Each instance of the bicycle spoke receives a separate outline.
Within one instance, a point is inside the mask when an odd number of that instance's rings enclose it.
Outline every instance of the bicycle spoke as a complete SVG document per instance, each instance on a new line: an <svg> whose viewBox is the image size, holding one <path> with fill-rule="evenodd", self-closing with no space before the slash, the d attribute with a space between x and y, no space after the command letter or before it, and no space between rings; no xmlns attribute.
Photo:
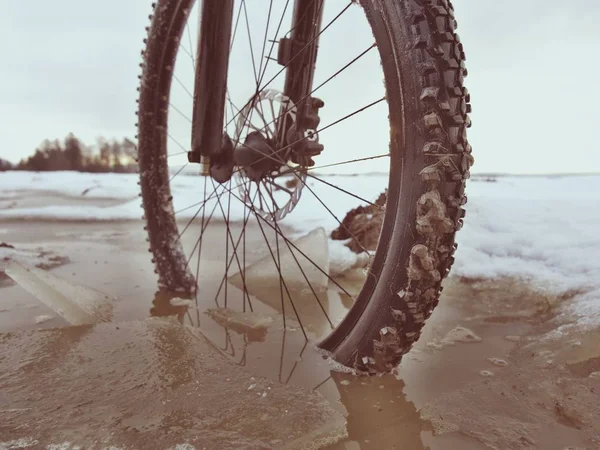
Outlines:
<svg viewBox="0 0 600 450"><path fill-rule="evenodd" d="M285 327L284 327L282 335L282 343L280 357L279 373L278 378L278 380L281 384L282 380L283 365L284 359L284 354L286 335L286 331Z"/></svg>
<svg viewBox="0 0 600 450"><path fill-rule="evenodd" d="M284 318L284 330L285 328L285 310L283 288L283 277L281 271L280 249L279 246L279 238L277 234L275 234L276 247L277 255L277 267L279 272L279 276L280 294L281 302L282 314ZM297 316L296 308L294 307L292 298L289 296L290 301ZM263 197L260 191L260 186L257 182L258 192L261 197ZM274 215L272 220L275 220Z"/></svg>
<svg viewBox="0 0 600 450"><path fill-rule="evenodd" d="M345 70L365 55L371 50L376 47L376 44L372 44L372 45L336 72L315 88L311 90L311 92L307 94L298 101L297 104L302 104L302 102L308 98L318 90L327 84ZM294 106L290 106L282 113L267 125L266 124L267 128L270 124L275 123L293 109Z"/></svg>
<svg viewBox="0 0 600 450"><path fill-rule="evenodd" d="M287 69L290 64L294 61L308 48L317 41L317 39L347 11L354 2L352 1L337 15L310 41L306 44L297 52L295 56L290 59L287 64L280 69L270 80L265 83L260 85L260 88L257 87L257 92L259 92L266 88L269 84L273 82L277 77ZM230 121L226 126L228 126L237 117L233 117ZM245 104L244 108L249 105L252 101L252 99ZM265 71L267 66L265 65Z"/></svg>
<svg viewBox="0 0 600 450"><path fill-rule="evenodd" d="M201 206L212 199L215 198L216 192L217 191L213 191L213 192L209 197L204 200L199 202L183 208L174 212L175 215L177 215L184 211L188 210L197 206ZM241 185L240 183L232 188L232 190L240 187Z"/></svg>
<svg viewBox="0 0 600 450"><path fill-rule="evenodd" d="M199 237L195 244L189 257L186 263L186 269L187 269L195 251L197 247L198 247L206 229L207 229L210 222L213 216L217 206L220 203L215 203L211 212L207 220L205 225L201 228L201 232ZM220 200L220 198L225 192L226 187L221 193L217 195L217 199ZM185 230L178 236L177 243L181 239ZM191 220L186 227L190 225ZM212 192L216 192L216 189Z"/></svg>
<svg viewBox="0 0 600 450"><path fill-rule="evenodd" d="M247 351L248 341L246 335L244 335L244 345L242 354L242 358L240 359L239 363L235 363L238 365L242 367L243 367L246 365L247 357Z"/></svg>
<svg viewBox="0 0 600 450"><path fill-rule="evenodd" d="M189 152L187 151L183 151L178 153L173 154L169 154L168 153L167 158L171 158L172 157L181 155L186 154Z"/></svg>
<svg viewBox="0 0 600 450"><path fill-rule="evenodd" d="M230 220L231 198L231 191L229 191L228 196L227 216L225 220L227 231L230 235L230 230L229 226ZM226 252L225 267L226 273L225 275L228 279L228 270L229 268L227 264L227 259L229 255L229 241L226 235ZM227 302L228 294L227 296L228 290L228 283L225 283L225 308L229 307L228 306ZM243 278L244 284L244 290L246 290L245 284L245 280ZM229 180L229 185L231 185L231 180ZM239 271L242 271L241 266Z"/></svg>
<svg viewBox="0 0 600 450"><path fill-rule="evenodd" d="M256 111L265 126L263 129L257 129L255 130L260 132L264 130L266 135L267 135L267 138L272 139L273 135L272 136L272 131L269 126L264 116L264 111L262 106L262 102L258 102Z"/></svg>
<svg viewBox="0 0 600 450"><path fill-rule="evenodd" d="M272 249L262 225L260 221L262 220L268 223L261 215L257 213L255 208L251 207L254 214L262 234L264 238L274 263L280 276L280 280L289 299L292 305L294 312L299 323L301 327L302 332L306 340L308 340L305 329L293 303L291 297L289 290L285 281L281 273L281 269L273 253ZM283 310L282 314L284 325L284 329L286 326L286 319L285 310Z"/></svg>
<svg viewBox="0 0 600 450"><path fill-rule="evenodd" d="M242 7L242 3L241 1L238 10L238 14L237 14L234 28L230 45L230 53L231 53L237 32L239 22L241 15Z"/></svg>
<svg viewBox="0 0 600 450"><path fill-rule="evenodd" d="M282 186L267 178L266 177L263 181L263 183L267 183L285 192L291 196L293 195L293 192L290 190Z"/></svg>
<svg viewBox="0 0 600 450"><path fill-rule="evenodd" d="M194 72L195 72L195 59L191 52L194 47L192 41L191 33L190 30L189 26L189 22L186 22L186 28L190 47L190 51L187 51L183 45L182 46L185 52L189 55L191 59Z"/></svg>
<svg viewBox="0 0 600 450"><path fill-rule="evenodd" d="M246 268L246 227L247 221L250 216L250 210L248 210L248 219L246 219L246 210L248 209L246 203L244 203L244 214L245 220L242 231L243 239L243 259L244 273ZM243 299L243 311L246 312L246 298L248 298L248 302L250 302L248 290L245 288ZM244 190L246 186L244 183ZM251 307L251 302L250 305Z"/></svg>
<svg viewBox="0 0 600 450"><path fill-rule="evenodd" d="M171 178L170 176L169 183L180 173L189 165L189 163L185 163Z"/></svg>
<svg viewBox="0 0 600 450"><path fill-rule="evenodd" d="M303 256L319 271L323 274L337 287L345 294L350 298L353 299L355 298L333 278L326 272L307 255L300 249L291 241L286 237L282 234L280 234L283 240L292 246L299 254ZM255 206L250 206L256 217L257 217L263 222L272 229L276 229L269 221L256 212ZM232 196L241 201L242 201L236 194L232 192Z"/></svg>
<svg viewBox="0 0 600 450"><path fill-rule="evenodd" d="M205 225L201 228L201 232L191 252L189 257L186 262L186 271L189 267L189 264L191 260L192 259L196 249L199 246L204 234L205 230L207 229L216 209L217 204L216 203L206 221Z"/></svg>
<svg viewBox="0 0 600 450"><path fill-rule="evenodd" d="M263 41L263 47L262 45L261 55L264 55L264 53L266 46L268 31L270 23L273 4L273 0L270 0L267 22L265 29L265 31ZM259 68L259 73L262 73L263 60L261 57L261 60ZM257 79L257 86L260 82L259 79L258 81Z"/></svg>
<svg viewBox="0 0 600 450"><path fill-rule="evenodd" d="M174 138L171 134L167 133L168 138L169 138L179 147L184 151L179 154L183 153L187 153L189 150L189 149L182 145L178 140ZM172 155L170 156L174 156L176 155ZM167 156L169 156L168 154Z"/></svg>
<svg viewBox="0 0 600 450"><path fill-rule="evenodd" d="M187 88L181 80L174 74L173 73L173 77L184 90L190 97L192 99L193 99L193 95Z"/></svg>
<svg viewBox="0 0 600 450"><path fill-rule="evenodd" d="M258 74L256 67L254 54L251 35L249 22L246 4L245 0L242 0L242 5L244 9L244 13L249 43L252 62L253 71L257 89L258 93L258 85L259 81Z"/></svg>
<svg viewBox="0 0 600 450"><path fill-rule="evenodd" d="M369 257L371 257L371 253L366 249L358 239L338 218L331 210L321 199L307 183L296 173L294 173L298 181L299 181L303 184L303 188L305 188L309 190L317 200L328 212L337 222L351 237ZM341 188L337 188L341 190Z"/></svg>
<svg viewBox="0 0 600 450"><path fill-rule="evenodd" d="M323 127L323 128L316 130L316 133L319 134L328 129L372 107L386 100L385 96L380 99L370 103ZM270 155L265 155L254 162L256 164L266 159L271 159L278 162L282 162L282 159L275 159L276 156L284 151L301 142L309 138L311 136L305 136L277 150ZM242 143L242 145L252 150L256 151L255 149ZM244 168L239 168L235 170L234 169L234 173L238 172Z"/></svg>
<svg viewBox="0 0 600 450"><path fill-rule="evenodd" d="M179 115L185 119L191 124L193 123L191 119L184 113L170 102L169 105L170 107L176 111Z"/></svg>
<svg viewBox="0 0 600 450"><path fill-rule="evenodd" d="M236 253L242 239L244 240L243 245L244 271L245 269L245 230L249 219L251 215L249 211L248 216L244 215L244 221L242 227L243 231L238 238L237 242L235 243L233 253ZM217 298L222 288L224 283L226 283L227 277L228 276L224 276L221 281L216 296ZM251 311L253 311L252 303L251 303L246 285L244 283L244 294L248 296L248 300ZM232 265L234 256L232 255L229 259L227 269ZM244 304L244 313L245 311L245 302Z"/></svg>
<svg viewBox="0 0 600 450"><path fill-rule="evenodd" d="M376 204L346 190L326 181L312 174L307 174L307 176L318 181L327 185L346 194L364 202L379 209L383 208L382 207Z"/></svg>
<svg viewBox="0 0 600 450"><path fill-rule="evenodd" d="M304 346L303 346L298 358L296 360L284 384L290 383L289 382L291 378L298 364L298 360L301 360L304 352L308 345L308 342L305 342Z"/></svg>
<svg viewBox="0 0 600 450"><path fill-rule="evenodd" d="M267 55L267 60L260 76L258 85L261 84L269 64L272 58L271 57L276 41L274 38L271 43L271 48L270 46L268 57ZM290 1L291 0L287 0L283 11L279 21L278 26L275 32L275 39L277 36L281 28L285 14L289 5ZM264 87L257 91L260 92Z"/></svg>
<svg viewBox="0 0 600 450"><path fill-rule="evenodd" d="M270 198L274 205L275 209L273 212L269 211L269 213L273 215L274 218L275 216L275 211L279 210L280 209L273 195L272 191L269 187L265 181L267 180L262 180L263 186L264 184L265 189L269 195Z"/></svg>
<svg viewBox="0 0 600 450"><path fill-rule="evenodd" d="M386 157L390 157L390 152L385 154L377 155L375 156L367 157L335 163L325 165L306 168L302 168L302 170L307 171L312 171L320 169L332 167L354 163L359 162L367 161ZM298 170L290 169L289 171L283 172L276 177L284 176L297 171Z"/></svg>
<svg viewBox="0 0 600 450"><path fill-rule="evenodd" d="M223 216L226 221L225 226L226 224L226 235L227 233L226 240L228 237L233 245L235 245L231 231L229 221L226 217L220 198L217 200ZM243 286L246 291L246 286L245 275L242 270L242 269L237 252L234 251L234 254L242 280ZM229 195L232 196L232 191L223 185L224 189L229 191ZM225 284L225 293L227 293L227 284ZM225 299L226 306L227 308L227 296ZM229 241L227 239L226 244L228 245ZM214 186L214 180L211 179L213 184Z"/></svg>
<svg viewBox="0 0 600 450"><path fill-rule="evenodd" d="M293 62L307 49L316 42L319 37L332 25L350 8L353 2L352 1L344 7L341 12L336 15L325 27L323 27L317 35L307 43L289 60L287 64L282 67L274 76L261 87L261 90L266 87L288 68L289 65ZM288 34L293 30L289 30L291 31L286 34ZM322 7L324 3L320 6Z"/></svg>
<svg viewBox="0 0 600 450"><path fill-rule="evenodd" d="M201 247L202 243L200 243L200 247L198 253L196 272L196 276L195 281L196 281L195 288L195 303L196 309L197 321L198 327L200 324L200 318L198 298L199 280L200 267L201 255ZM204 177L204 184L203 193L204 201L202 209L203 211L202 216L201 227L201 231L204 227L205 217L206 195L207 179L208 178Z"/></svg>
<svg viewBox="0 0 600 450"><path fill-rule="evenodd" d="M297 258L296 257L290 246L286 240L285 244L286 243L288 250L292 256L302 275L305 280L318 303L332 329L333 329L333 325L314 288L310 282ZM283 235L281 229L277 223L277 222L274 218L273 222L275 227L274 230L277 235ZM294 303L290 297L290 301L295 310ZM277 243L279 242L278 236L276 239ZM279 246L278 251L279 253Z"/></svg>
<svg viewBox="0 0 600 450"><path fill-rule="evenodd" d="M328 381L332 378L331 375L324 380L313 388L311 389L314 391L315 391L325 384Z"/></svg>

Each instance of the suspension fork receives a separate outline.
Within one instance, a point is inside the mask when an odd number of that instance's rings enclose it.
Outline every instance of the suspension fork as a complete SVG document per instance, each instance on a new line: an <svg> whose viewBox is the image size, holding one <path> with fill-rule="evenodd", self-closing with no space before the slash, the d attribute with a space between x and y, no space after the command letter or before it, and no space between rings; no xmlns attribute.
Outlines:
<svg viewBox="0 0 600 450"><path fill-rule="evenodd" d="M196 63L193 109L191 150L188 154L189 162L201 164L202 175L208 175L211 158L221 154L225 141L230 141L224 133L224 115L226 99L229 56L233 17L234 0L203 0L201 8L201 20ZM283 38L279 41L278 62L286 68L284 94L297 106L296 132L302 132L306 129L314 129L318 124L315 103L309 95L311 91L317 54L317 47L323 12L324 0L295 0L291 32L289 38ZM280 136L285 136L291 124L283 122L278 123Z"/></svg>
<svg viewBox="0 0 600 450"><path fill-rule="evenodd" d="M284 94L296 105L297 113L293 135L288 135L288 131L292 125L284 120L278 123L278 136L288 136L287 142L294 142L304 135L305 130L315 130L319 124L318 109L324 105L321 101L310 96L312 89L318 49L318 37L320 33L323 15L324 0L295 0L291 32L289 38L283 38L279 41L278 56L278 63L286 67ZM307 148L307 142L303 142L302 148L297 148L311 153L311 148ZM320 152L322 148L316 142L312 149Z"/></svg>
<svg viewBox="0 0 600 450"><path fill-rule="evenodd" d="M196 61L193 107L191 152L188 153L188 161L194 163L201 163L201 171L203 175L208 175L210 157L219 154L222 146L223 136L229 55L232 28L234 0L203 0L201 7L201 15L200 32L198 36L198 53Z"/></svg>
<svg viewBox="0 0 600 450"><path fill-rule="evenodd" d="M284 93L294 103L298 106L304 98L311 93L318 48L318 36L320 32L323 14L324 0L295 0L291 32L289 38L284 38L279 41L278 62L287 67L286 74Z"/></svg>

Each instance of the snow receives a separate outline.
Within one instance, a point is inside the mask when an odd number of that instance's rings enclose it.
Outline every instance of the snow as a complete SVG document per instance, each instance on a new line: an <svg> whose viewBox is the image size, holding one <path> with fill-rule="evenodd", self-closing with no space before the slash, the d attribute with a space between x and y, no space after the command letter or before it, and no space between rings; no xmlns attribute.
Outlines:
<svg viewBox="0 0 600 450"><path fill-rule="evenodd" d="M464 228L457 235L458 248L452 274L469 277L495 277L512 276L524 278L534 283L540 288L560 292L575 290L584 292L574 307L574 313L587 317L587 321L600 321L600 235L598 231L600 220L600 175L578 176L494 176L495 182L484 181L487 177L472 177L467 186L468 201ZM140 220L142 213L139 196L138 174L104 174L7 172L0 175L0 198L8 198L17 203L8 209L0 209L0 219L105 220ZM281 222L296 229L298 236L319 226L329 231L340 224L319 202L311 191L304 188L298 207ZM175 211L181 211L177 217L188 218L197 214L197 204L203 200L203 179L195 176L177 176L172 184ZM385 188L388 177L376 174L318 176L324 180L373 202ZM362 202L309 176L309 187L341 221L347 212ZM47 205L42 207L19 207L19 199L25 191L28 197L36 193L53 193L79 200L76 204ZM341 271L356 264L356 257L337 242L329 244L333 271ZM232 197L230 220L243 220L245 211L241 203ZM221 209L214 198L207 203L207 215L215 208L213 220L223 220ZM111 206L94 204L95 199L119 199L118 203ZM227 193L222 198L222 207L227 211ZM82 193L87 190L84 197L90 200L82 203ZM208 194L214 191L209 179ZM234 195L241 196L236 189Z"/></svg>
<svg viewBox="0 0 600 450"><path fill-rule="evenodd" d="M13 171L11 172L3 172L0 178L0 197L16 197L22 191L53 193L73 197L126 199L137 198L139 189L137 182L139 178L139 174L83 173L67 171L61 172L35 172Z"/></svg>
<svg viewBox="0 0 600 450"><path fill-rule="evenodd" d="M600 324L600 232L600 176L565 176L561 177L513 177L499 178L496 183L474 182L468 186L469 200L464 228L458 233L457 240L459 244L453 274L471 277L485 277L490 278L506 276L518 277L530 281L540 289L559 293L568 291L583 292L571 306L571 313L581 318L581 325Z"/></svg>

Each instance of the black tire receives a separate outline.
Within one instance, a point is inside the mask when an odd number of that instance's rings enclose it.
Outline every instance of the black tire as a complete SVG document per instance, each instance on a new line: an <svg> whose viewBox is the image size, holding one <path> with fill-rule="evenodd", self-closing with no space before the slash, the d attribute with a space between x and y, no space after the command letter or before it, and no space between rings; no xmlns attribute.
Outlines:
<svg viewBox="0 0 600 450"><path fill-rule="evenodd" d="M371 274L346 318L320 345L338 361L363 373L387 372L393 369L418 338L424 323L439 301L442 280L448 273L453 262L455 232L461 228L464 215L465 185L473 159L466 135L470 122L469 94L462 84L466 73L463 48L455 31L454 7L446 0L360 0L372 28L381 57L386 84L391 128L391 166L386 211L378 248L371 266ZM150 245L162 289L169 292L193 292L194 279L185 269L185 255L176 240L178 233L172 210L166 155L167 134L166 130L171 76L180 36L193 0L160 0L156 7L146 42L139 100L139 148L140 180Z"/></svg>

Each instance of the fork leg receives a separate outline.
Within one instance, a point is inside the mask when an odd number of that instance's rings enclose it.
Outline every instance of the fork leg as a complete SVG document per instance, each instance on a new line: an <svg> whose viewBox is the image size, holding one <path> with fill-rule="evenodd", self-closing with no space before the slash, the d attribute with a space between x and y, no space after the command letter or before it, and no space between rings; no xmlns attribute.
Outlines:
<svg viewBox="0 0 600 450"><path fill-rule="evenodd" d="M319 124L318 109L323 106L323 102L310 96L312 88L317 56L319 35L323 16L324 0L295 0L291 34L289 38L284 38L279 41L279 47L278 62L286 67L286 73L284 93L296 106L297 112L295 123L291 123L284 114L280 113L284 119L277 123L277 136L284 136L284 143L294 142L304 135L305 130L315 130ZM322 152L322 146L315 142L304 141L300 144L293 146L292 152L297 155L314 156ZM294 163L301 160L294 157Z"/></svg>
<svg viewBox="0 0 600 450"><path fill-rule="evenodd" d="M296 104L311 91L317 55L318 41L316 37L320 31L323 14L324 0L295 0L290 40L288 58L290 60L287 68L284 93Z"/></svg>
<svg viewBox="0 0 600 450"><path fill-rule="evenodd" d="M225 107L230 43L231 39L234 0L204 0L201 9L201 23L198 41L198 51L195 77L191 151L188 155L188 161L202 164L202 175L207 175L211 156L218 154L222 146L224 113Z"/></svg>

